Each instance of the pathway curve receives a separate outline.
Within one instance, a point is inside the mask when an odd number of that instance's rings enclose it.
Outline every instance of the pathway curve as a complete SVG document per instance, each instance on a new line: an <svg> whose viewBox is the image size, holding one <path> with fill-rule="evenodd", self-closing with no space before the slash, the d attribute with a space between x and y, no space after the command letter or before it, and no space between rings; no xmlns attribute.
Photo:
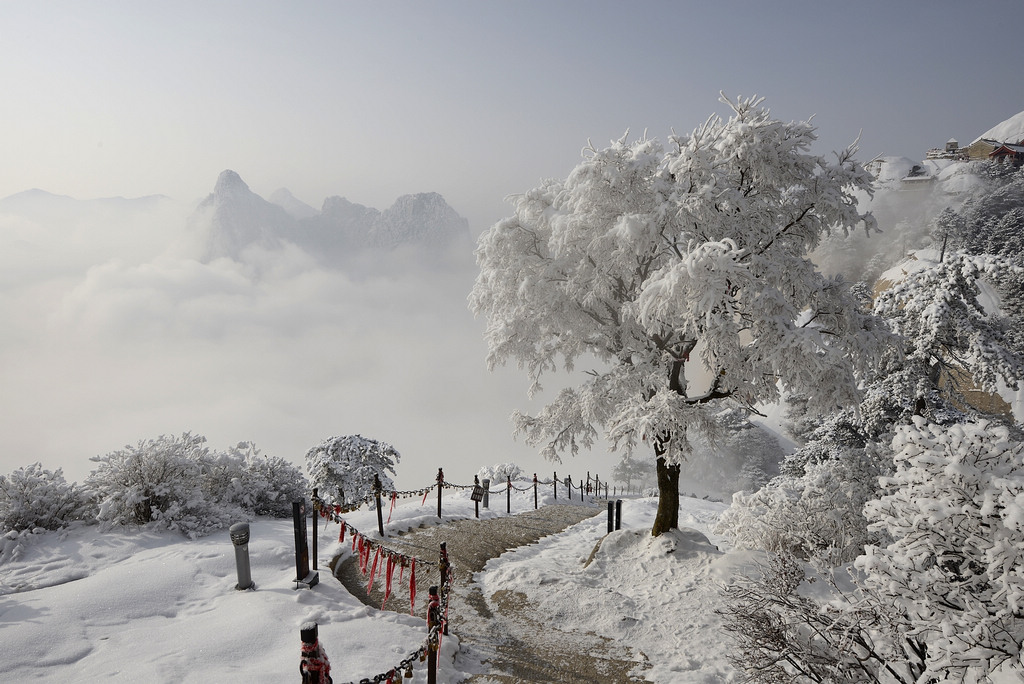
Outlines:
<svg viewBox="0 0 1024 684"><path fill-rule="evenodd" d="M449 601L450 630L460 638L459 666L461 670L488 673L472 675L464 681L478 684L520 682L553 682L557 683L646 681L641 678L632 678L628 675L647 659L642 653L631 653L609 639L590 633L559 631L545 624L545 619L522 593L500 590L487 597L473 580L474 573L481 571L488 560L518 546L531 543L599 513L596 508L570 505L550 505L540 509L506 517L462 520L417 529L388 539L387 545L403 553L431 560L437 559L440 542L446 542L455 573L455 582ZM366 580L359 572L355 558L344 561L336 574L349 591L366 604L379 608L382 596L377 582L370 597L366 592ZM417 577L417 612L425 605L428 587L439 579L436 572ZM409 606L403 592L402 599L389 598L386 608L408 612Z"/></svg>

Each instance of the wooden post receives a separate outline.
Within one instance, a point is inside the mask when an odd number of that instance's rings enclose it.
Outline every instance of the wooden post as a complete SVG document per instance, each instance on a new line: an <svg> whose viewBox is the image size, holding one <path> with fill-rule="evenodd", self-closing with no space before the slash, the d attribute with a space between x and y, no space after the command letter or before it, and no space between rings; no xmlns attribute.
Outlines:
<svg viewBox="0 0 1024 684"><path fill-rule="evenodd" d="M591 489L591 476L589 471L587 471L586 492L589 496ZM581 489L582 491L582 486ZM581 499L582 501L582 496Z"/></svg>
<svg viewBox="0 0 1024 684"><path fill-rule="evenodd" d="M300 628L301 650L300 670L303 684L307 682L319 682L329 677L329 665L325 653L318 642L318 625L314 622L303 624Z"/></svg>
<svg viewBox="0 0 1024 684"><path fill-rule="evenodd" d="M607 521L607 532L610 533L614 530L614 502L608 500L607 507L608 518Z"/></svg>
<svg viewBox="0 0 1024 684"><path fill-rule="evenodd" d="M479 502L474 498L475 513L475 517L479 520ZM474 475L474 487L479 487L479 479L478 475Z"/></svg>
<svg viewBox="0 0 1024 684"><path fill-rule="evenodd" d="M451 577L450 562L448 557L447 546L447 542L441 542L439 556L440 589L445 597L445 614L441 616L442 620L442 634L446 636L449 634L447 620L447 604L449 589L450 591L449 582Z"/></svg>
<svg viewBox="0 0 1024 684"><path fill-rule="evenodd" d="M572 489L571 476L566 476L566 485L568 492L568 496L570 503L572 500Z"/></svg>
<svg viewBox="0 0 1024 684"><path fill-rule="evenodd" d="M439 646L439 627L437 633L434 632L435 626L439 626L441 621L440 610L440 603L437 586L431 586L428 591L429 595L427 613L428 640L427 647L427 684L437 684L437 654Z"/></svg>
<svg viewBox="0 0 1024 684"><path fill-rule="evenodd" d="M507 497L507 514L510 514L511 504L511 493L512 487L510 474L507 477L507 487L506 491Z"/></svg>
<svg viewBox="0 0 1024 684"><path fill-rule="evenodd" d="M537 475L538 474L534 473L533 480L533 484L535 504L535 510L538 509L538 480Z"/></svg>
<svg viewBox="0 0 1024 684"><path fill-rule="evenodd" d="M444 481L444 476L442 468L438 468L437 485L438 490L437 495L437 516L440 520L442 517L442 492Z"/></svg>
<svg viewBox="0 0 1024 684"><path fill-rule="evenodd" d="M382 512L382 503L381 498L382 484L379 478L379 474L374 473L374 491L377 513L378 529L379 533L382 538L385 536L384 532Z"/></svg>
<svg viewBox="0 0 1024 684"><path fill-rule="evenodd" d="M556 502L557 500L557 472L553 472L553 497Z"/></svg>
<svg viewBox="0 0 1024 684"><path fill-rule="evenodd" d="M319 510L315 503L313 506L313 530L311 550L312 562L312 569L316 572L318 561L318 524ZM315 502L318 497L318 488L313 488L313 498Z"/></svg>
<svg viewBox="0 0 1024 684"><path fill-rule="evenodd" d="M608 498L608 488L607 481L604 486L605 492L605 498Z"/></svg>
<svg viewBox="0 0 1024 684"><path fill-rule="evenodd" d="M617 499L615 503L615 530L620 530L621 526L622 499Z"/></svg>

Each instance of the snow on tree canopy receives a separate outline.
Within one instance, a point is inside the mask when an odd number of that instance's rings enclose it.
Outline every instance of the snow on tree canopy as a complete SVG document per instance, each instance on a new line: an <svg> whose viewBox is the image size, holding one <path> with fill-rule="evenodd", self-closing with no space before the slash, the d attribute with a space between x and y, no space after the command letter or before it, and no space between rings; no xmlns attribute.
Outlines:
<svg viewBox="0 0 1024 684"><path fill-rule="evenodd" d="M593 445L599 424L617 448L631 449L641 441L672 433L672 444L683 448L686 429L708 421L704 404L727 397L746 405L777 400L782 386L808 392L816 404L830 408L856 401L858 374L867 370L882 335L871 317L860 313L845 283L819 275L807 254L827 231L874 225L870 216L857 213L853 190L870 188L870 176L852 158L854 147L836 155L834 162L807 153L816 136L811 124L774 121L759 99L728 101L734 115L727 122L714 116L687 136L671 136L668 151L656 139L621 140L604 149L587 148L582 162L563 180L553 180L514 198L515 213L482 235L476 252L480 271L469 301L473 311L486 317L490 367L516 359L538 389L543 373L572 368L581 357L595 357L599 366L578 387L566 389L536 416L516 415L515 426L552 458ZM710 386L693 387L683 368L693 359L710 375ZM686 449L669 449L668 460L679 463Z"/></svg>
<svg viewBox="0 0 1024 684"><path fill-rule="evenodd" d="M394 490L394 482L386 473L395 474L395 466L400 459L400 453L390 444L356 435L330 437L308 451L305 456L306 463L312 484L320 488L320 496L326 500L341 504L372 500L374 489L374 476L379 477L383 489Z"/></svg>

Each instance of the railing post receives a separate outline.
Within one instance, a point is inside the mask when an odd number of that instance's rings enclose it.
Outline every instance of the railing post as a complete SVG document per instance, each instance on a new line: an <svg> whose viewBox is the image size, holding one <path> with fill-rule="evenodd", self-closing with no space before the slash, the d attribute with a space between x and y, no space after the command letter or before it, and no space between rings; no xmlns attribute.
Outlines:
<svg viewBox="0 0 1024 684"><path fill-rule="evenodd" d="M621 526L622 499L617 499L615 503L615 530L620 530Z"/></svg>
<svg viewBox="0 0 1024 684"><path fill-rule="evenodd" d="M437 586L431 586L428 590L429 595L427 613L428 642L427 647L427 684L437 684L437 654L439 646L440 624L440 602Z"/></svg>
<svg viewBox="0 0 1024 684"><path fill-rule="evenodd" d="M538 509L538 480L537 475L538 474L534 473L533 478L533 485L535 505L535 510Z"/></svg>
<svg viewBox="0 0 1024 684"><path fill-rule="evenodd" d="M301 652L300 670L303 684L325 684L331 681L330 674L330 665L325 653L318 642L318 627L316 622L304 623L300 628Z"/></svg>
<svg viewBox="0 0 1024 684"><path fill-rule="evenodd" d="M313 529L311 549L312 563L312 569L317 571L318 559L318 524L319 512L318 505L315 503L318 499L318 488L313 488L313 503Z"/></svg>
<svg viewBox="0 0 1024 684"><path fill-rule="evenodd" d="M479 520L479 502L474 498L475 513L475 517ZM475 488L480 486L479 479L478 475L474 475L474 492Z"/></svg>
<svg viewBox="0 0 1024 684"><path fill-rule="evenodd" d="M444 483L444 479L443 468L438 468L437 485L438 489L437 498L437 516L440 520L442 517L442 491Z"/></svg>
<svg viewBox="0 0 1024 684"><path fill-rule="evenodd" d="M607 532L610 534L614 529L614 502L608 500L607 507L607 512L608 516L607 523Z"/></svg>
<svg viewBox="0 0 1024 684"><path fill-rule="evenodd" d="M568 492L568 496L570 503L572 500L572 487L571 476L567 475L566 478L566 485Z"/></svg>
<svg viewBox="0 0 1024 684"><path fill-rule="evenodd" d="M553 497L556 502L557 500L557 472L553 472Z"/></svg>
<svg viewBox="0 0 1024 684"><path fill-rule="evenodd" d="M439 556L440 590L445 598L445 614L441 616L442 634L447 635L449 634L446 614L447 610L450 575L450 562L448 557L447 546L447 542L441 542Z"/></svg>
<svg viewBox="0 0 1024 684"><path fill-rule="evenodd" d="M507 475L507 487L506 491L507 497L507 514L510 514L511 504L511 491L512 487L510 475Z"/></svg>
<svg viewBox="0 0 1024 684"><path fill-rule="evenodd" d="M377 514L378 528L379 533L382 538L385 536L384 532L382 512L382 503L381 498L382 484L379 478L379 474L374 473L374 491Z"/></svg>

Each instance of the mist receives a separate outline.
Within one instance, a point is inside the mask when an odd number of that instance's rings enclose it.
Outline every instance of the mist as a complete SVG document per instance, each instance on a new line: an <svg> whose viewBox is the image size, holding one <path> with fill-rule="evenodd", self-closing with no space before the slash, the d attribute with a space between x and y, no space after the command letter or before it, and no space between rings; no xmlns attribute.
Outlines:
<svg viewBox="0 0 1024 684"><path fill-rule="evenodd" d="M474 320L465 303L477 271L469 242L431 253L411 247L353 253L341 263L331 263L292 244L246 246L237 256L201 260L195 205L162 197L83 201L32 191L0 201L0 365L2 369L0 473L39 461L48 469L62 468L67 479L82 481L94 466L89 459L143 439L186 431L207 436L210 448L223 449L240 441L252 441L265 453L301 464L305 451L330 435L358 433L393 444L402 453L396 484L411 488L430 484L441 466L452 482L468 482L481 466L513 460L527 472L547 473L560 466L544 462L530 446L513 441L508 417L513 409L537 410L526 397L527 378L513 369L486 370L482 322ZM562 465L566 473L609 472L615 458L601 450Z"/></svg>

